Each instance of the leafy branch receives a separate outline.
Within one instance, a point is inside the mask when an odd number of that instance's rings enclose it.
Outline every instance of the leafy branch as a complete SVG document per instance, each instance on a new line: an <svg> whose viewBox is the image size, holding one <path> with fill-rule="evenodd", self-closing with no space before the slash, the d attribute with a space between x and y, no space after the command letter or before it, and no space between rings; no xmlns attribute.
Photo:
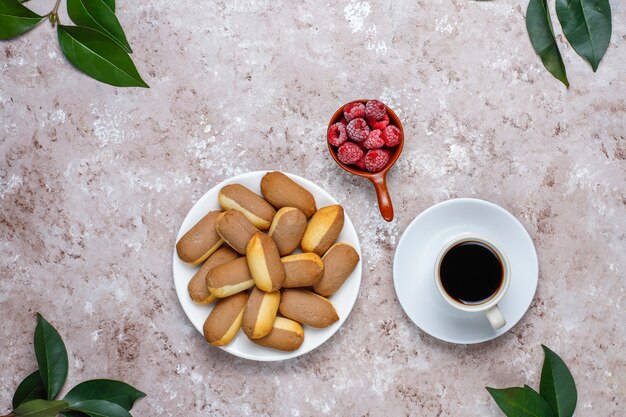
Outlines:
<svg viewBox="0 0 626 417"><path fill-rule="evenodd" d="M557 16L566 38L574 50L591 65L593 71L595 72L608 47L612 30L610 0L555 0ZM526 26L533 48L540 57L546 69L567 87L569 87L566 71L555 37L549 10L547 0L529 0L526 16Z"/></svg>
<svg viewBox="0 0 626 417"><path fill-rule="evenodd" d="M46 19L56 28L60 49L67 59L78 69L98 81L115 86L126 87L148 87L139 74L130 56L132 50L120 23L115 15L115 0L67 0L67 8L70 19L76 26L62 25L58 13L61 0L57 0L52 10L45 15L40 15L25 7L20 0L0 0L0 39L5 40L12 39L24 34Z"/></svg>
<svg viewBox="0 0 626 417"><path fill-rule="evenodd" d="M102 379L89 380L78 384L65 395L62 400L55 400L66 380L68 373L68 354L63 341L56 329L38 313L34 339L35 354L38 365L38 369L26 377L18 386L12 400L13 411L4 417L54 417L60 414L66 417L132 417L129 412L137 399L144 397L144 393L121 381Z"/></svg>
<svg viewBox="0 0 626 417"><path fill-rule="evenodd" d="M545 357L542 369L539 393L528 386L499 389L487 387L488 391L504 414L509 417L572 417L576 408L577 398L577 392L574 380L569 370L561 358L547 347L542 345Z"/></svg>

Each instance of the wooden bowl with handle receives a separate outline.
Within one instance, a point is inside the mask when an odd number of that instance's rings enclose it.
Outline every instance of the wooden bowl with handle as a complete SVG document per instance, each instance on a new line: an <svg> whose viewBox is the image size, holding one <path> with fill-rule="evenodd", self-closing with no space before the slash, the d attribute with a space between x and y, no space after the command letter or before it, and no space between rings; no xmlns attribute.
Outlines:
<svg viewBox="0 0 626 417"><path fill-rule="evenodd" d="M390 108L386 106L387 114L389 118L389 125L395 125L400 131L400 143L392 150L388 163L381 171L373 172L362 170L355 166L343 164L338 158L336 148L327 141L328 148L332 157L338 165L348 172L368 179L374 186L377 196L379 208L382 216L388 222L393 220L394 214L393 206L387 185L386 178L387 173L397 160L402 152L404 143L404 132L402 124L396 114ZM343 115L343 110L346 105L353 103L361 103L366 104L368 100L364 99L361 99L352 101L341 106L333 115L329 123L328 128L339 121Z"/></svg>

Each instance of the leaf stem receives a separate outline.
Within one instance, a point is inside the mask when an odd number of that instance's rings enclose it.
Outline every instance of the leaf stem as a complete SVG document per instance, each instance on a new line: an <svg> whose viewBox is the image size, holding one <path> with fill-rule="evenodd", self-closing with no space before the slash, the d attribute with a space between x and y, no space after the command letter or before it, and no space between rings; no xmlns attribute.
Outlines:
<svg viewBox="0 0 626 417"><path fill-rule="evenodd" d="M56 0L55 6L52 10L48 15L50 21L53 27L55 27L57 23L60 23L58 15L58 11L61 1L62 0Z"/></svg>
<svg viewBox="0 0 626 417"><path fill-rule="evenodd" d="M56 14L58 11L58 9L60 5L61 0L57 0L55 5L52 11L52 13Z"/></svg>

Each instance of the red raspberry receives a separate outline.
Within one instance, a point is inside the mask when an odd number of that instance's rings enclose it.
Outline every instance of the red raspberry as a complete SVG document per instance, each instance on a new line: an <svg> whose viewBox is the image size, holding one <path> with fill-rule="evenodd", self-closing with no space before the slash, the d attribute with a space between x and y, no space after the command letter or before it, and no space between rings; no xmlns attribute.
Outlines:
<svg viewBox="0 0 626 417"><path fill-rule="evenodd" d="M371 100L366 103L365 114L366 118L378 121L382 119L386 114L386 106L381 102L377 100Z"/></svg>
<svg viewBox="0 0 626 417"><path fill-rule="evenodd" d="M390 156L390 152L388 150L380 149L376 149L368 151L365 157L365 165L367 170L371 172L377 172L381 170L386 166L389 161Z"/></svg>
<svg viewBox="0 0 626 417"><path fill-rule="evenodd" d="M345 106L343 111L344 113L345 119L349 122L357 118L365 118L365 106L361 103L350 103Z"/></svg>
<svg viewBox="0 0 626 417"><path fill-rule="evenodd" d="M327 137L328 135L328 141L331 145L336 146L340 146L347 141L347 133L346 126L341 123L336 123L329 127Z"/></svg>
<svg viewBox="0 0 626 417"><path fill-rule="evenodd" d="M389 122L389 118L387 114L385 114L381 120L370 119L366 119L369 125L372 129L377 129L382 130L386 128L388 126Z"/></svg>
<svg viewBox="0 0 626 417"><path fill-rule="evenodd" d="M360 142L364 141L367 137L370 130L365 120L361 118L357 118L349 122L347 128L348 135L350 139L356 142Z"/></svg>
<svg viewBox="0 0 626 417"><path fill-rule="evenodd" d="M353 164L363 158L364 153L362 149L356 144L351 142L346 142L338 148L337 154L340 161L345 164Z"/></svg>
<svg viewBox="0 0 626 417"><path fill-rule="evenodd" d="M355 166L360 169L364 171L366 170L365 162L365 158L363 156L360 160L353 164Z"/></svg>
<svg viewBox="0 0 626 417"><path fill-rule="evenodd" d="M386 127L382 133L382 137L387 147L392 147L397 146L400 142L401 138L401 134L400 129L395 126L391 125Z"/></svg>
<svg viewBox="0 0 626 417"><path fill-rule="evenodd" d="M367 138L362 142L364 148L369 149L377 149L382 147L386 144L382 136L382 130L372 130L369 134Z"/></svg>

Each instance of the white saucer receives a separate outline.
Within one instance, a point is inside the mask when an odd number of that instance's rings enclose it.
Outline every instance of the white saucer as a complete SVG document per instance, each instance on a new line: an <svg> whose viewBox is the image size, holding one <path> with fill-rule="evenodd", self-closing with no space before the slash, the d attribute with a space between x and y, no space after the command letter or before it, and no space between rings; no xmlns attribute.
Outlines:
<svg viewBox="0 0 626 417"><path fill-rule="evenodd" d="M414 219L402 235L395 253L393 270L395 287L398 299L409 318L421 329L432 336L451 343L466 344L480 343L497 337L512 328L524 315L531 303L536 290L538 278L538 263L534 244L524 227L513 215L495 204L477 199L462 198L446 201L430 207ZM493 330L483 313L467 313L456 310L446 302L438 291L434 279L434 265L440 249L453 237L463 233L477 233L493 241L509 258L511 270L510 287L499 305L507 323L500 330Z"/></svg>
<svg viewBox="0 0 626 417"><path fill-rule="evenodd" d="M273 361L289 359L302 355L316 348L328 340L342 325L352 310L358 295L361 280L362 268L362 261L357 266L341 287L329 298L335 307L340 319L327 328L321 329L304 326L305 337L302 346L293 352L285 352L263 347L253 343L241 332L227 345L220 348L242 358L260 361ZM208 191L196 202L187 215L181 226L177 236L176 241L209 211L220 209L217 198L220 189L227 184L238 183L243 185L260 195L260 182L262 178L268 171L256 171L236 176L217 184ZM187 289L187 284L199 267L184 263L178 258L175 247L173 250L173 276L177 295L185 313L196 329L202 334L204 322L215 304L205 305L197 304L190 299ZM289 173L284 173L289 177L312 193L319 208L338 203L329 193L311 181ZM344 212L344 226L337 240L351 244L362 259L358 236L348 214Z"/></svg>

